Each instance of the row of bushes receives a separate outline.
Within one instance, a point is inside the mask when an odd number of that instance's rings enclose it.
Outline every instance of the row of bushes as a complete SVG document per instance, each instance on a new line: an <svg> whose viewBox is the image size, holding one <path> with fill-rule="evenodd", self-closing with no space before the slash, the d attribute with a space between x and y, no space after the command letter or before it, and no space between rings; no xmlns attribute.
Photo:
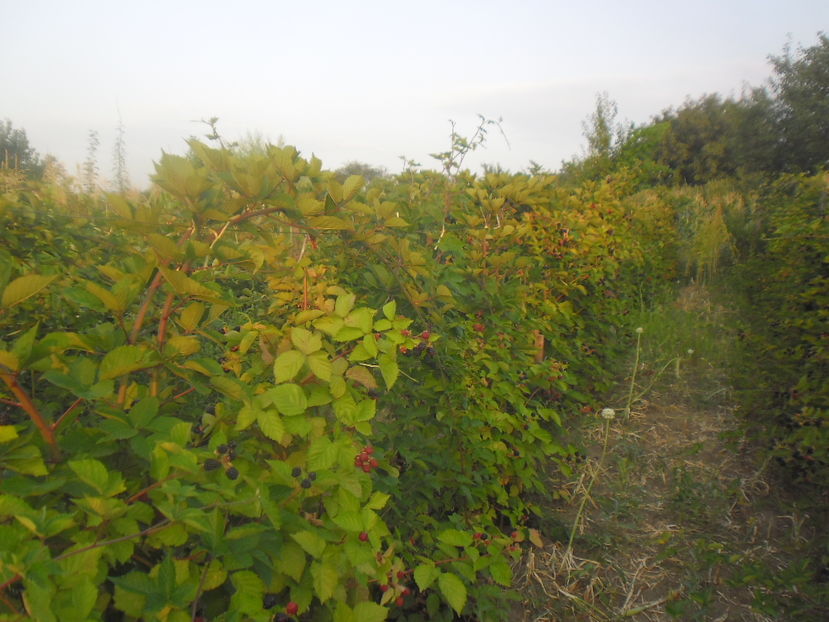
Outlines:
<svg viewBox="0 0 829 622"><path fill-rule="evenodd" d="M616 356L630 343L623 318L648 290L673 276L673 219L658 197L632 200L623 177L564 190L553 176L414 172L365 185L357 175L340 182L315 159L305 160L290 146L242 156L193 141L188 158L165 155L158 166L155 189L146 196L80 196L53 182L8 185L0 201L0 330L0 468L0 607L41 620L270 620L298 616L310 620L450 619L463 613L483 620L501 618L514 560L525 542L541 543L535 496L549 493L544 475L551 463L566 472L573 450L559 439L570 417L589 416Z"/></svg>

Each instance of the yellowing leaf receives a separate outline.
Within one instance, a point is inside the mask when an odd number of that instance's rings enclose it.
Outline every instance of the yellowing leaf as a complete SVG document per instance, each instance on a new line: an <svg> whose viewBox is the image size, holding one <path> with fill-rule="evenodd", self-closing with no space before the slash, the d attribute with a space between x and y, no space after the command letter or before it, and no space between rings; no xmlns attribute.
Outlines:
<svg viewBox="0 0 829 622"><path fill-rule="evenodd" d="M342 192L344 201L348 201L355 197L365 183L365 179L359 175L350 175L343 184L343 190Z"/></svg>
<svg viewBox="0 0 829 622"><path fill-rule="evenodd" d="M192 332L197 327L203 316L205 309L205 304L198 302L194 302L189 305L179 314L178 321L179 325L187 332Z"/></svg>
<svg viewBox="0 0 829 622"><path fill-rule="evenodd" d="M539 531L531 527L528 531L529 535L529 541L539 548L543 548L544 544Z"/></svg>
<svg viewBox="0 0 829 622"><path fill-rule="evenodd" d="M309 218L308 222L311 227L322 230L351 230L354 228L351 222L338 217L323 215Z"/></svg>
<svg viewBox="0 0 829 622"><path fill-rule="evenodd" d="M194 354L200 350L201 344L198 338L193 336L177 335L170 338L166 345L165 349L169 350L169 353L174 355L187 356Z"/></svg>
<svg viewBox="0 0 829 622"><path fill-rule="evenodd" d="M11 371L18 371L20 366L20 362L17 356L11 352L3 350L0 350L0 365L6 368Z"/></svg>
<svg viewBox="0 0 829 622"><path fill-rule="evenodd" d="M182 272L176 270L172 270L159 265L159 270L176 293L187 296L215 303L224 303L218 293L206 287L197 281L189 277Z"/></svg>
<svg viewBox="0 0 829 622"><path fill-rule="evenodd" d="M108 353L101 362L99 370L99 381L111 379L139 370L155 366L160 362L156 353L140 346L125 345L117 347Z"/></svg>
<svg viewBox="0 0 829 622"><path fill-rule="evenodd" d="M127 301L125 297L118 297L105 288L93 282L89 281L85 285L85 289L101 301L107 309L119 315L124 312Z"/></svg>
<svg viewBox="0 0 829 622"><path fill-rule="evenodd" d="M370 390L376 389L378 386L374 377L370 370L362 366L359 365L350 367L346 373L346 377L361 384Z"/></svg>
<svg viewBox="0 0 829 622"><path fill-rule="evenodd" d="M0 300L0 307L9 308L20 303L41 291L58 278L58 275L47 275L29 274L15 279L7 285Z"/></svg>
<svg viewBox="0 0 829 622"><path fill-rule="evenodd" d="M0 428L0 443L4 443L18 438L18 434L15 427L11 425L2 425Z"/></svg>

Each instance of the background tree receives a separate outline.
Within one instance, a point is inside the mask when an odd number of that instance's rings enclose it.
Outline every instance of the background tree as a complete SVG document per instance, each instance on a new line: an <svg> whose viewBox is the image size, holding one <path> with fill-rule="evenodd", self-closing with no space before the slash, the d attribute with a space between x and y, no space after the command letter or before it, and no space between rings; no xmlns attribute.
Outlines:
<svg viewBox="0 0 829 622"><path fill-rule="evenodd" d="M10 120L6 119L4 122L0 122L0 166L7 168L24 171L27 176L37 178L42 175L44 166L37 151L30 146L25 130L18 128L14 128Z"/></svg>
<svg viewBox="0 0 829 622"><path fill-rule="evenodd" d="M717 178L733 174L736 168L731 137L736 119L735 102L729 99L724 100L717 94L708 94L697 100L690 100L677 110L667 110L657 119L657 123L667 122L669 127L658 148L657 161L671 169L673 181L681 183L698 184Z"/></svg>
<svg viewBox="0 0 829 622"><path fill-rule="evenodd" d="M351 160L335 171L337 178L341 181L343 181L352 175L361 175L369 182L376 178L387 177L388 171L383 167L379 166L375 166L355 160Z"/></svg>
<svg viewBox="0 0 829 622"><path fill-rule="evenodd" d="M88 135L87 156L82 168L83 172L83 182L86 193L94 193L96 188L98 175L97 152L100 142L98 134L96 130L90 130Z"/></svg>
<svg viewBox="0 0 829 622"><path fill-rule="evenodd" d="M615 158L619 148L624 142L630 130L617 122L618 107L616 102L610 98L607 92L597 93L594 112L582 123L583 134L587 141L586 156L563 163L562 174L565 180L576 182L588 179L599 179L610 173L615 167Z"/></svg>
<svg viewBox="0 0 829 622"><path fill-rule="evenodd" d="M119 122L116 131L116 137L113 149L113 168L115 187L119 193L124 193L130 187L126 162L125 129L119 112Z"/></svg>
<svg viewBox="0 0 829 622"><path fill-rule="evenodd" d="M780 135L781 163L786 170L801 171L814 171L829 164L829 37L820 32L818 43L810 48L799 48L797 54L793 55L789 47L785 48L782 56L769 58L776 74L771 81L771 86L776 98L776 106Z"/></svg>

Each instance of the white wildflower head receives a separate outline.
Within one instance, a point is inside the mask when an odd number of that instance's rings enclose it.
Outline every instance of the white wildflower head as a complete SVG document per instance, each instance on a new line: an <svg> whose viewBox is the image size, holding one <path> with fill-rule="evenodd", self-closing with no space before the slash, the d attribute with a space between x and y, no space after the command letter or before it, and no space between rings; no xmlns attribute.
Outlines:
<svg viewBox="0 0 829 622"><path fill-rule="evenodd" d="M615 411L611 408L605 408L601 410L600 414L604 419L611 420L615 418Z"/></svg>
<svg viewBox="0 0 829 622"><path fill-rule="evenodd" d="M641 327L637 327L635 331L638 334L642 334L644 331L643 327L639 326Z"/></svg>
<svg viewBox="0 0 829 622"><path fill-rule="evenodd" d="M687 351L688 356L692 356L694 354L694 350L689 348Z"/></svg>

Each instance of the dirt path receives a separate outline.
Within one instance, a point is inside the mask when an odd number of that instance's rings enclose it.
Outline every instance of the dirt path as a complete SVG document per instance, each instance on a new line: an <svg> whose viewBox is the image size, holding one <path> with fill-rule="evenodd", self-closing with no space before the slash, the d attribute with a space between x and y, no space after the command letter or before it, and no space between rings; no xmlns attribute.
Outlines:
<svg viewBox="0 0 829 622"><path fill-rule="evenodd" d="M568 483L553 483L557 490L564 484L570 500L550 503L545 546L529 551L516 573L517 584L525 598L523 620L543 621L648 620L764 621L829 619L829 613L816 606L798 587L813 577L798 561L812 554L809 513L795 511L782 492L766 479L769 471L739 434L722 371L703 356L690 354L661 368L641 362L637 391L653 377L655 386L634 404L629 418L618 410L613 421L597 419L582 430L588 456ZM576 523L577 528L570 548L566 535ZM690 309L697 319L705 319L706 310ZM623 388L614 404L625 403Z"/></svg>

